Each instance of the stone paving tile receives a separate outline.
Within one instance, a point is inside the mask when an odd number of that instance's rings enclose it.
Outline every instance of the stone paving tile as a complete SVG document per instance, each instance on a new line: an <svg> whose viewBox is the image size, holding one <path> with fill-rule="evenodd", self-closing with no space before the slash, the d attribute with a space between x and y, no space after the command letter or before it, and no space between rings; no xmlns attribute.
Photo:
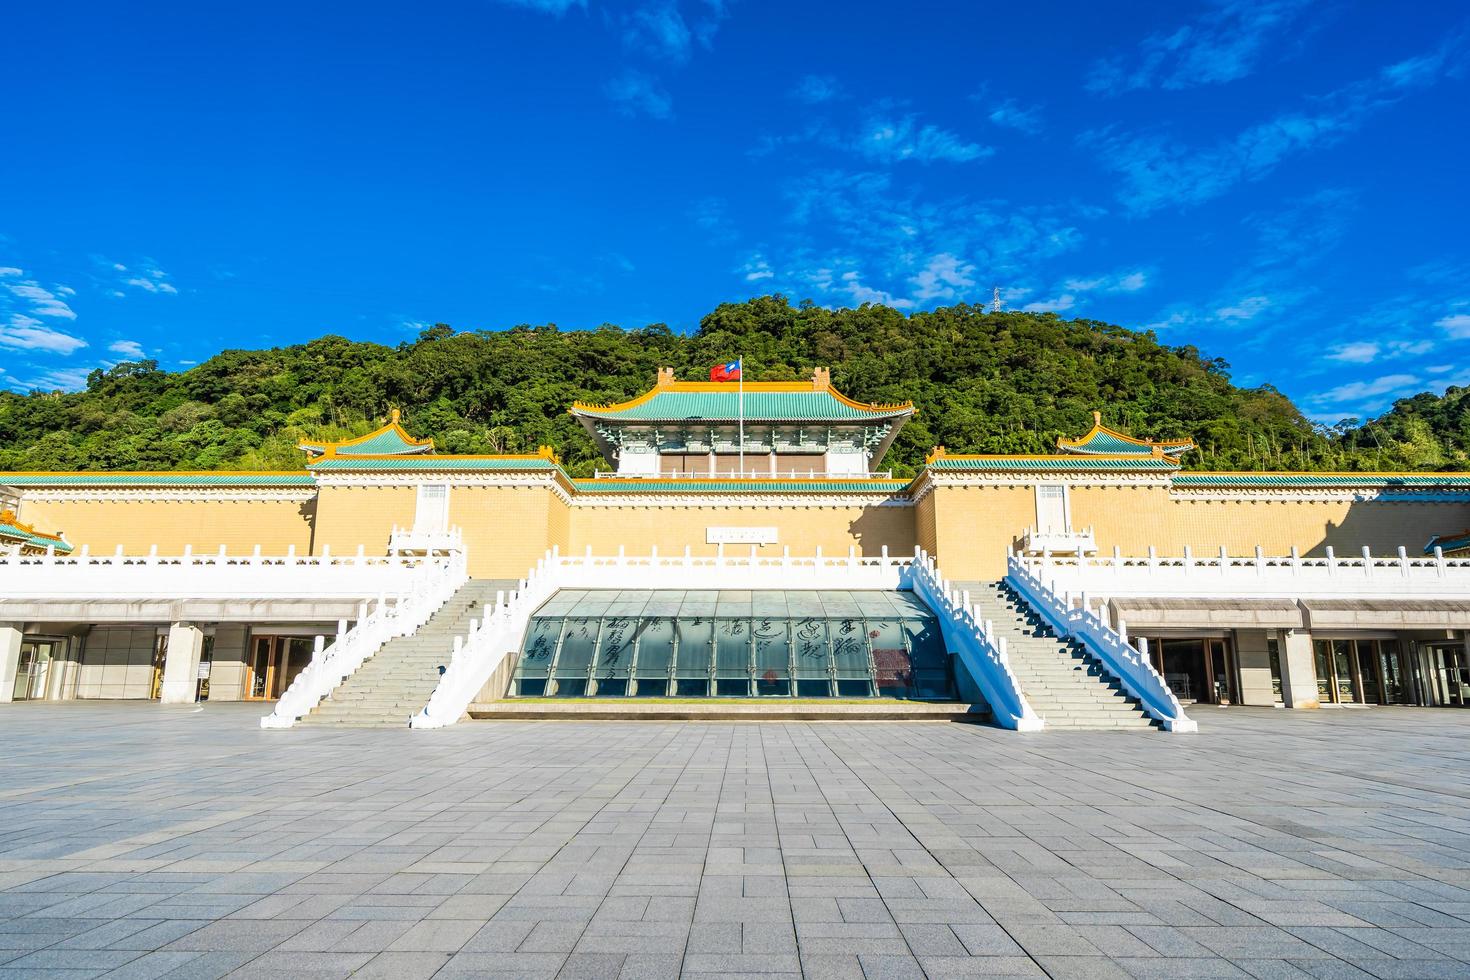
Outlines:
<svg viewBox="0 0 1470 980"><path fill-rule="evenodd" d="M0 706L7 779L0 795L0 978L105 976L117 980L262 977L780 977L1256 978L1260 980L1470 978L1470 712L1421 709L1302 712L1197 708L1200 735L1044 733L1033 737L957 725L484 723L425 733L394 730L261 732L258 706L215 704L196 712L140 702Z"/></svg>

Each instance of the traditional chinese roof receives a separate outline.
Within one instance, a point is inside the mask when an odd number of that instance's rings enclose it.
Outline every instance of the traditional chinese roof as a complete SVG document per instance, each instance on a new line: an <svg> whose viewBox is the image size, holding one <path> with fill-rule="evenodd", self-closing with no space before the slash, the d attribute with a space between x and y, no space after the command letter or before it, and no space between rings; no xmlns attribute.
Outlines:
<svg viewBox="0 0 1470 980"><path fill-rule="evenodd" d="M1159 455L1124 454L1072 456L1062 455L950 455L942 445L930 453L926 460L927 469L935 471L1005 472L1098 472L1102 471L1123 472L1170 472L1178 470L1179 463L1170 457Z"/></svg>
<svg viewBox="0 0 1470 980"><path fill-rule="evenodd" d="M13 511L4 510L0 512L0 547L12 547L19 544L23 551L53 549L56 553L63 554L70 553L74 548L59 535L49 534L37 531L32 525L20 523Z"/></svg>
<svg viewBox="0 0 1470 980"><path fill-rule="evenodd" d="M326 455L307 464L312 473L337 471L408 472L505 471L561 471L558 458L549 446L541 446L537 454L503 455L370 455L364 454Z"/></svg>
<svg viewBox="0 0 1470 980"><path fill-rule="evenodd" d="M626 402L604 405L576 402L569 411L578 418L604 421L678 423L705 422L732 423L743 417L747 423L857 423L901 419L915 414L912 402L881 405L854 401L831 387L828 371L818 368L809 382L727 382L675 381L671 369L662 369L656 387ZM743 387L743 414L740 407Z"/></svg>
<svg viewBox="0 0 1470 980"><path fill-rule="evenodd" d="M401 427L399 410L394 408L386 425L366 435L334 443L300 443L298 447L307 453L309 457L360 455L415 455L432 453L434 448L433 439L415 440Z"/></svg>
<svg viewBox="0 0 1470 980"><path fill-rule="evenodd" d="M272 488L311 487L315 481L307 471L277 472L205 471L199 472L166 471L130 472L82 471L78 472L15 472L0 474L0 482L19 489L34 488L76 488L107 487L166 488L190 487L213 488Z"/></svg>
<svg viewBox="0 0 1470 980"><path fill-rule="evenodd" d="M1154 441L1137 439L1101 425L1101 412L1093 412L1094 425L1085 435L1077 439L1058 438L1057 445L1064 453L1083 455L1155 455L1160 454L1177 458L1185 452L1197 448L1191 440Z"/></svg>
<svg viewBox="0 0 1470 980"><path fill-rule="evenodd" d="M1465 529L1454 533L1433 535L1423 549L1425 554L1432 554L1436 547L1440 548L1443 554L1464 557L1470 556L1470 529Z"/></svg>

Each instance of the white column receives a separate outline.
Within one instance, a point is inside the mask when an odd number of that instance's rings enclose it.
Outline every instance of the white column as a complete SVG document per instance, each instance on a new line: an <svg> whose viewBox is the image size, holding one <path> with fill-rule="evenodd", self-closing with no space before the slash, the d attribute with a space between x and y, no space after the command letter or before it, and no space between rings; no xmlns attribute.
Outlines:
<svg viewBox="0 0 1470 980"><path fill-rule="evenodd" d="M23 636L19 623L0 623L0 702L8 702L12 701Z"/></svg>
<svg viewBox="0 0 1470 980"><path fill-rule="evenodd" d="M1240 704L1271 707L1275 702L1270 671L1270 661L1265 630L1251 629L1242 629L1235 632L1235 656L1239 677ZM1283 697L1285 697L1285 683L1283 679Z"/></svg>
<svg viewBox="0 0 1470 980"><path fill-rule="evenodd" d="M1320 707L1314 664L1312 638L1310 632L1303 630L1290 630L1285 632L1282 643L1281 656L1283 702L1287 708L1314 709Z"/></svg>
<svg viewBox="0 0 1470 980"><path fill-rule="evenodd" d="M202 651L203 631L193 623L176 622L170 625L164 666L160 702L166 704L185 704L195 702L198 668Z"/></svg>

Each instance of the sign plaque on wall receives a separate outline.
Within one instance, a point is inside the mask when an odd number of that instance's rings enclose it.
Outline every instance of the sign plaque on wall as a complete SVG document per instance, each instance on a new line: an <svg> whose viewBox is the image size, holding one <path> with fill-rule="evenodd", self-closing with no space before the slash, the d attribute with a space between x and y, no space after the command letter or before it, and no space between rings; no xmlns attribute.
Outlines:
<svg viewBox="0 0 1470 980"><path fill-rule="evenodd" d="M759 545L774 544L778 542L778 531L776 527L716 526L708 526L707 531L707 544L752 544Z"/></svg>

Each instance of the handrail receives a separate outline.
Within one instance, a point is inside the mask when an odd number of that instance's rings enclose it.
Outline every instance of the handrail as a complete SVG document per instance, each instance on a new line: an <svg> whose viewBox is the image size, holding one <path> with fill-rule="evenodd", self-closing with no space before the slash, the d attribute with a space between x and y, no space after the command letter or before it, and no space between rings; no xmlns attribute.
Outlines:
<svg viewBox="0 0 1470 980"><path fill-rule="evenodd" d="M947 647L966 667L990 706L993 719L1004 728L1020 731L1036 731L1044 728L1044 722L1031 708L1009 663L1005 637L992 637L989 625L977 615L967 592L957 592L939 573L933 557L916 548L915 559L909 566L908 582L912 590L937 613Z"/></svg>
<svg viewBox="0 0 1470 980"><path fill-rule="evenodd" d="M455 637L449 664L424 708L410 719L410 727L417 729L439 728L454 724L464 716L470 704L508 656L518 650L532 614L561 587L559 557L553 548L508 596L498 591L493 606L481 621L471 621L466 637Z"/></svg>
<svg viewBox="0 0 1470 980"><path fill-rule="evenodd" d="M361 605L359 621L349 630L345 621L339 621L337 635L331 646L325 647L321 636L316 640L311 661L305 666L278 700L273 711L259 722L263 729L291 728L391 639L412 634L426 622L468 579L464 552L449 556L447 560L423 564L406 592L390 600L381 596L371 609L367 603Z"/></svg>
<svg viewBox="0 0 1470 980"><path fill-rule="evenodd" d="M1161 722L1170 732L1196 732L1198 724L1187 717L1177 698L1162 677L1143 654L1134 648L1088 607L1085 596L1082 608L1072 608L1069 601L1058 595L1028 568L1024 560L1013 555L1008 558L1007 581L1059 634L1080 641L1110 675L1116 678L1131 695L1138 699L1146 712Z"/></svg>

